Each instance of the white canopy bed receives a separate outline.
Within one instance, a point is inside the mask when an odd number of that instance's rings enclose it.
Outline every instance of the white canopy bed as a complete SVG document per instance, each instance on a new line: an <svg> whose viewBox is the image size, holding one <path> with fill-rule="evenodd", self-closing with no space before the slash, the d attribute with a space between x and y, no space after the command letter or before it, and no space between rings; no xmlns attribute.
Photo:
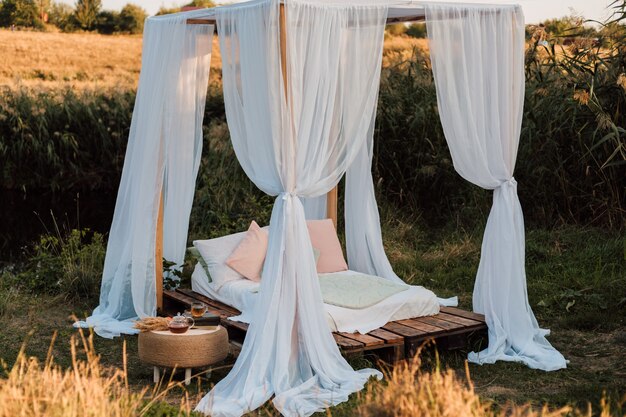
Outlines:
<svg viewBox="0 0 626 417"><path fill-rule="evenodd" d="M202 145L202 127L213 32L217 28L221 50L225 108L233 146L242 168L258 188L276 198L270 222L267 252L245 343L232 371L202 400L197 409L213 416L239 416L271 399L283 416L305 416L346 400L350 394L361 389L370 376L382 377L375 369L354 371L341 355L329 330L306 219L325 217L325 195L331 191L328 206L336 205L333 189L345 174L346 247L349 269L403 284L392 268L384 252L371 172L373 136L385 24L389 21L426 20L441 120L456 170L465 179L481 187L494 190L493 206L487 222L473 297L474 311L485 314L489 329L489 348L469 355L469 361L481 364L501 360L522 362L536 369L554 370L566 367L566 359L545 340L548 331L540 329L529 305L526 289L523 218L513 174L520 133L524 92L524 21L520 6L369 0L283 0L256 0L250 2L150 18L145 27L141 74L124 167L108 244L99 306L83 324L106 338L132 332L133 319L156 315L160 252L159 227L162 223L163 257L181 264L185 254L189 219Z"/></svg>

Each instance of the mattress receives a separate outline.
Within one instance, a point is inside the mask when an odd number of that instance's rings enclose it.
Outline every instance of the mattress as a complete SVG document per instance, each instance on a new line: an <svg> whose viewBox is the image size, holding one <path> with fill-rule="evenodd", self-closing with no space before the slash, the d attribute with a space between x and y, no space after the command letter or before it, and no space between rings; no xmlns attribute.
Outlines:
<svg viewBox="0 0 626 417"><path fill-rule="evenodd" d="M438 314L439 310L439 301L433 292L420 286L410 286L407 290L399 292L369 307L356 309L324 304L328 324L331 331L346 332L351 333L358 332L364 334L381 327L391 321ZM192 290L233 307L241 311L241 315L229 319L246 323L250 323L258 293L259 283L244 279L229 282L223 285L217 290L212 286L205 271L197 264L192 275ZM354 271L343 271L335 274L361 274Z"/></svg>

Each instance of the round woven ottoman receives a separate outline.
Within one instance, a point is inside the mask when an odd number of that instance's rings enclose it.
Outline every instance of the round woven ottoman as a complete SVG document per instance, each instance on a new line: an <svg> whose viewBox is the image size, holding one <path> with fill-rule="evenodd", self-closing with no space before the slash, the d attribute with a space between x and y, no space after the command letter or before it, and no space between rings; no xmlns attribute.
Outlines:
<svg viewBox="0 0 626 417"><path fill-rule="evenodd" d="M210 366L225 359L229 351L228 333L222 326L218 326L216 330L192 329L182 334L175 334L168 331L152 331L140 333L138 339L138 353L141 361L154 366L154 382L158 383L160 379L160 368L185 368L185 384L189 385L191 378L191 369L196 368Z"/></svg>

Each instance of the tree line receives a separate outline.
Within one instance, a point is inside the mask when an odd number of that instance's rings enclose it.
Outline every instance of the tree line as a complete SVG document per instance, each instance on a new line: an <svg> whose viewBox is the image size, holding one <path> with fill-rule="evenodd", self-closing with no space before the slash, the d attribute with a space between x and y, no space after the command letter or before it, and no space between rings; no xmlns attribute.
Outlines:
<svg viewBox="0 0 626 417"><path fill-rule="evenodd" d="M29 28L39 30L44 30L50 27L57 27L61 32L91 31L106 34L120 33L131 34L139 34L143 32L144 21L147 16L146 11L139 6L131 3L126 4L120 11L103 10L101 0L77 0L73 6L68 4L52 0L0 0L0 27L21 28ZM186 7L211 7L215 4L209 0L193 0L192 2L180 7L168 8L161 8L157 14L175 13Z"/></svg>

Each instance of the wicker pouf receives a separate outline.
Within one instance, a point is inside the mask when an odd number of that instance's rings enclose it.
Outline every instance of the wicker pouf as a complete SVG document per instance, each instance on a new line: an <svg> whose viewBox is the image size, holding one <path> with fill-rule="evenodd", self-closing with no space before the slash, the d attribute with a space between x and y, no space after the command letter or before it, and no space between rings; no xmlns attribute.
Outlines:
<svg viewBox="0 0 626 417"><path fill-rule="evenodd" d="M185 384L189 385L191 377L191 368L210 366L225 359L229 351L228 333L222 326L218 326L216 330L191 329L182 334L174 334L169 331L152 331L140 333L138 339L138 350L140 360L154 366L154 380L156 384L160 381L160 367L167 368L185 368Z"/></svg>

